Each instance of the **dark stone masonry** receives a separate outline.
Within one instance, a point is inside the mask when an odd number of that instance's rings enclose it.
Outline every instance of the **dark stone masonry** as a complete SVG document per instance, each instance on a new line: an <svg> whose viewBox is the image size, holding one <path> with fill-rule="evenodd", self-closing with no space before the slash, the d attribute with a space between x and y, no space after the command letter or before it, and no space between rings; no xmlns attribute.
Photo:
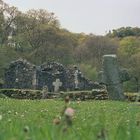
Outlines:
<svg viewBox="0 0 140 140"><path fill-rule="evenodd" d="M5 88L9 88L26 89L42 89L45 87L49 88L48 89L48 92L53 92L66 91L81 90L85 90L98 89L102 88L99 84L88 79L84 77L84 76L80 70L76 66L69 68L67 68L61 64L56 62L49 62L40 66L36 66L30 63L23 59L19 59L19 60L11 62L8 68L6 69L5 74L5 85L4 83Z"/></svg>
<svg viewBox="0 0 140 140"><path fill-rule="evenodd" d="M50 92L58 92L59 90L63 91L67 90L68 86L67 75L67 71L65 67L61 64L56 62L49 62L47 63L42 65L38 67L37 68L37 89L41 89L45 86L49 87L48 88L49 93ZM55 90L56 88L56 91Z"/></svg>
<svg viewBox="0 0 140 140"><path fill-rule="evenodd" d="M36 88L36 67L37 66L33 65L25 60L21 59L19 59L19 60L11 62L9 66L5 71L5 85L4 83L5 88L10 88L27 89L32 89Z"/></svg>

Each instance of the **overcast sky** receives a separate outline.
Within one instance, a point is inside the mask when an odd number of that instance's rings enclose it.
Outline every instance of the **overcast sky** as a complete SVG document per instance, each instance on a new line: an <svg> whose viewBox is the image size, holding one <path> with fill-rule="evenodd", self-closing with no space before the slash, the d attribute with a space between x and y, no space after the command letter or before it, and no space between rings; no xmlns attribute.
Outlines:
<svg viewBox="0 0 140 140"><path fill-rule="evenodd" d="M81 33L79 32L92 33L98 35L105 34L107 30L108 31L112 29L115 29L124 26L140 27L140 0L3 0L6 2L10 4L19 8L19 10L26 11L30 9L37 9L42 8L47 10L50 12L54 12L56 16L57 16L61 24L61 26L73 32L76 32Z"/></svg>

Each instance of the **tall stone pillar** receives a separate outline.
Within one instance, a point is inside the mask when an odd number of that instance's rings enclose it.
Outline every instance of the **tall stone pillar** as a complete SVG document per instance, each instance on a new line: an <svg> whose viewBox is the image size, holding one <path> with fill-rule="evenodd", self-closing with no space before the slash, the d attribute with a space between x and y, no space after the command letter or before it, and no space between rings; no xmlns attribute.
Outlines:
<svg viewBox="0 0 140 140"><path fill-rule="evenodd" d="M116 55L104 55L103 58L103 71L99 74L101 74L100 77L100 82L104 83L107 87L108 94L110 99L115 100L124 100L125 98L123 91L123 82L121 76L121 72L120 72L118 64Z"/></svg>

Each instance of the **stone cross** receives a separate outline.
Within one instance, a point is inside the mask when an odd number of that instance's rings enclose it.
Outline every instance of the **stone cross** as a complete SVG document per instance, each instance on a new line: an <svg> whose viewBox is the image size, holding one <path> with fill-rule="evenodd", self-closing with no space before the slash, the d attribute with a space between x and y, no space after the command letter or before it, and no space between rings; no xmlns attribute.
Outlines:
<svg viewBox="0 0 140 140"><path fill-rule="evenodd" d="M18 83L19 81L18 77L17 79L16 77L15 82Z"/></svg>
<svg viewBox="0 0 140 140"><path fill-rule="evenodd" d="M103 70L104 71L100 72L99 78L99 82L105 84L107 86L107 90L109 95L109 98L115 100L124 100L125 98L123 91L123 82L126 81L122 79L122 78L124 74L124 71L122 74L121 72L118 65L117 60L117 59L116 55L104 55L103 58Z"/></svg>
<svg viewBox="0 0 140 140"><path fill-rule="evenodd" d="M62 81L61 83L60 79L56 79L55 83L54 81L53 84L54 88L54 92L57 92L55 93L59 92L59 89L62 85Z"/></svg>
<svg viewBox="0 0 140 140"><path fill-rule="evenodd" d="M79 82L78 79L78 73L79 73L77 69L74 74L74 77L75 89L79 88L78 87Z"/></svg>

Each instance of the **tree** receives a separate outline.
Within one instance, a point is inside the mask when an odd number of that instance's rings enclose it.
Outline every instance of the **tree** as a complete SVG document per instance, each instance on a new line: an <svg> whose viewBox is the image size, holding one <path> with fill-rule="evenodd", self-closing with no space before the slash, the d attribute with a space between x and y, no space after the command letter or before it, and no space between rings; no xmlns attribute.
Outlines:
<svg viewBox="0 0 140 140"><path fill-rule="evenodd" d="M42 9L36 10L32 10L34 9L27 11L27 13L19 13L16 18L15 23L14 23L16 28L15 29L15 41L19 43L17 44L20 44L21 47L22 43L24 46L25 43L23 43L24 42L28 42L26 44L31 45L28 47L32 47L32 49L38 48L40 46L46 43L49 38L50 40L50 37L51 35L55 28L59 28L59 22L54 14L55 13L50 13L47 11ZM17 39L17 35L18 36L22 36L22 40L20 37L20 40L21 42L19 42L19 37ZM49 35L50 33L50 36Z"/></svg>
<svg viewBox="0 0 140 140"><path fill-rule="evenodd" d="M121 52L119 53L123 53L122 54L127 56L130 57L134 54L138 52L140 49L140 38L132 37L127 37L123 39L120 41L120 46L118 50Z"/></svg>
<svg viewBox="0 0 140 140"><path fill-rule="evenodd" d="M132 78L126 88L126 91L128 87L130 91L132 88L133 90L134 91L138 91L139 89L140 73L140 69L139 65L140 61L140 38L138 37L127 37L123 38L120 42L120 47L118 49L118 54L120 61L121 65L126 68L128 69L129 73L130 73ZM136 86L137 89L135 89L135 84ZM133 85L133 86L130 85L134 84ZM129 88L130 86L131 88Z"/></svg>
<svg viewBox="0 0 140 140"><path fill-rule="evenodd" d="M120 45L118 49L118 54L121 64L125 67L129 67L130 61L130 59L132 56L140 51L140 39L136 37L127 37L123 38L120 42Z"/></svg>
<svg viewBox="0 0 140 140"><path fill-rule="evenodd" d="M0 20L1 24L0 28L1 32L1 33L0 39L1 38L0 42L1 40L0 44L2 45L9 42L6 41L8 41L8 37L13 34L12 33L14 29L14 27L15 27L13 23L14 23L15 18L19 12L17 8L13 6L11 7L7 4L5 3L1 0L0 3L0 13L1 17L0 15L1 22Z"/></svg>
<svg viewBox="0 0 140 140"><path fill-rule="evenodd" d="M73 45L71 39L69 37L69 33L57 28L46 28L46 30L43 30L42 35L42 36L39 40L39 41L44 40L41 43L43 44L41 45L35 49L34 50L31 54L31 59L32 59L40 64L46 62L46 61L50 61L54 60L65 64L71 63L73 61L72 54Z"/></svg>
<svg viewBox="0 0 140 140"><path fill-rule="evenodd" d="M101 66L102 60L102 56L106 54L110 54L114 53L116 54L118 46L117 42L113 39L109 39L108 37L98 36L90 35L84 43L77 49L76 50L76 57L80 57L81 62L82 61L85 61L89 63L98 68Z"/></svg>
<svg viewBox="0 0 140 140"><path fill-rule="evenodd" d="M59 27L60 25L58 20L57 19L57 18L54 13L50 12L46 11L48 10L41 9L37 10L32 9L28 11L26 12L28 13L26 13L28 17L38 22L38 24L53 25L51 26Z"/></svg>
<svg viewBox="0 0 140 140"><path fill-rule="evenodd" d="M132 28L133 27L122 27L118 29L113 29L112 32L110 30L109 33L106 35L110 37L115 37L122 38L130 36L140 36L140 28L136 27Z"/></svg>
<svg viewBox="0 0 140 140"><path fill-rule="evenodd" d="M139 53L134 54L131 58L131 62L130 60L131 64L131 68L130 71L131 69L131 74L132 74L136 82L137 88L137 92L139 92L140 90L140 50Z"/></svg>

